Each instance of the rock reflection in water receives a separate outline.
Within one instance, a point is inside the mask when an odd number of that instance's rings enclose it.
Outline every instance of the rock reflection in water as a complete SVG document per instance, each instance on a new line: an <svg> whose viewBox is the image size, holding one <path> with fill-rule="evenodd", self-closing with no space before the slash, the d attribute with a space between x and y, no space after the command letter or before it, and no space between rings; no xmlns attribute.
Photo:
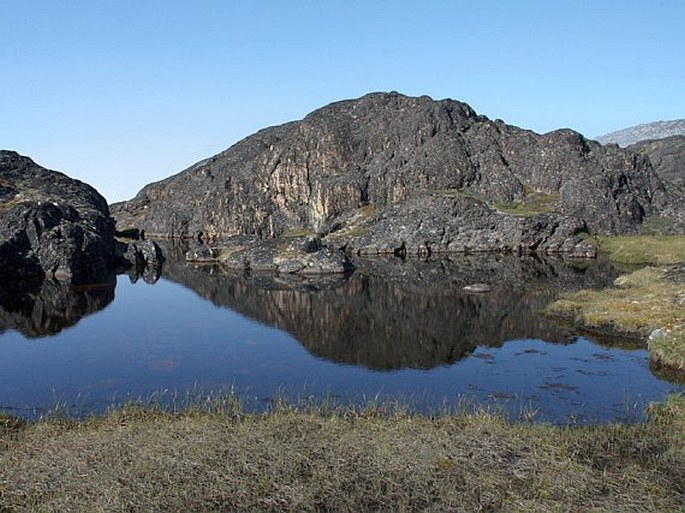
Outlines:
<svg viewBox="0 0 685 513"><path fill-rule="evenodd" d="M182 252L167 246L164 277L192 289L199 295L217 305L226 306L244 315L289 332L314 355L339 363L358 365L377 370L392 370L405 368L428 369L452 363L464 357L480 345L498 346L508 340L523 338L541 339L553 342L570 342L574 337L573 332L539 313L561 290L606 286L614 279L610 267L599 262L568 263L562 260L544 260L501 255L479 255L429 261L390 259L363 260L356 262L360 270L350 275L306 279L292 276L246 275L225 271L217 266L192 266L181 259ZM481 296L463 292L464 285L482 281L491 285L492 291Z"/></svg>
<svg viewBox="0 0 685 513"><path fill-rule="evenodd" d="M72 286L50 280L46 280L39 284L23 285L4 284L0 289L0 334L9 330L16 330L29 339L58 334L63 330L76 324L84 317L103 309L111 303L115 296L116 276L112 274L101 277L99 283L86 286Z"/></svg>

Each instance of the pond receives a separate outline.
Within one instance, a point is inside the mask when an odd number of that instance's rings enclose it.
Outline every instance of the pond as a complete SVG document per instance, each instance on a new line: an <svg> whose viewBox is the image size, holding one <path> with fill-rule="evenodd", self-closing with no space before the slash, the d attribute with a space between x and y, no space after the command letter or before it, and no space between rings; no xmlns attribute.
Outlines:
<svg viewBox="0 0 685 513"><path fill-rule="evenodd" d="M169 246L162 274L110 276L95 286L71 288L48 281L29 290L4 290L0 295L0 411L35 419L57 409L78 416L106 411L106 407L130 401L182 401L185 397L236 391L251 408L265 408L276 398L330 400L344 404L362 404L371 400L395 401L422 413L440 413L468 404L500 409L512 419L522 418L559 423L591 423L641 420L645 404L685 387L660 379L650 370L647 352L639 340L605 340L584 333L540 311L562 291L606 287L616 276L608 263L495 255L481 255L424 261L393 258L358 261L358 270L350 275L305 279L293 276L249 275L229 272L215 266L195 266L184 262L181 251ZM489 283L491 292L471 295L462 289L468 284Z"/></svg>

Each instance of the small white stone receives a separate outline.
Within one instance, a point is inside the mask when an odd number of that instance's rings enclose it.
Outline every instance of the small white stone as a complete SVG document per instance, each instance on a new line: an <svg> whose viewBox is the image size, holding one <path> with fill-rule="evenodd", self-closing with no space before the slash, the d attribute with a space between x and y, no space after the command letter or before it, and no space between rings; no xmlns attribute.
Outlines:
<svg viewBox="0 0 685 513"><path fill-rule="evenodd" d="M478 283L474 284L468 285L462 288L465 292L474 293L486 293L492 291L491 287L487 284L483 283Z"/></svg>
<svg viewBox="0 0 685 513"><path fill-rule="evenodd" d="M650 341L655 339L661 337L665 336L668 332L669 331L665 328L660 328L654 330L650 333L649 338Z"/></svg>

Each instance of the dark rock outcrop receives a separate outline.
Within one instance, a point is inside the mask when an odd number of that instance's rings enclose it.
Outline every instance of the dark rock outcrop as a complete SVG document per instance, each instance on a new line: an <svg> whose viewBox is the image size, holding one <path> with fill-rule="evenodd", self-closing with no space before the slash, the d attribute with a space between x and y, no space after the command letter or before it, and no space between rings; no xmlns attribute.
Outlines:
<svg viewBox="0 0 685 513"><path fill-rule="evenodd" d="M429 254L478 251L567 252L581 256L593 256L582 234L589 233L612 234L637 232L644 219L659 215L671 204L671 194L655 174L647 158L614 146L605 147L568 129L541 135L477 115L468 105L452 100L434 101L427 97L413 98L394 93L374 93L356 100L339 102L317 110L300 121L262 130L219 154L165 180L146 186L133 200L111 206L119 229L138 228L151 237L221 240L240 235L268 239L306 232L315 234L353 254Z"/></svg>
<svg viewBox="0 0 685 513"><path fill-rule="evenodd" d="M30 159L10 151L0 151L0 276L3 282L49 277L73 283L92 281L110 269L114 258L114 223L110 217L107 201L90 186L56 171L48 170L36 164Z"/></svg>
<svg viewBox="0 0 685 513"><path fill-rule="evenodd" d="M140 240L126 243L118 243L118 247L121 259L137 269L141 269L147 266L156 267L162 264L164 259L161 249L154 241L148 240Z"/></svg>
<svg viewBox="0 0 685 513"><path fill-rule="evenodd" d="M643 141L628 146L628 149L637 153L645 155L649 158L654 169L660 177L664 180L685 189L685 135L680 136L673 136L660 139Z"/></svg>

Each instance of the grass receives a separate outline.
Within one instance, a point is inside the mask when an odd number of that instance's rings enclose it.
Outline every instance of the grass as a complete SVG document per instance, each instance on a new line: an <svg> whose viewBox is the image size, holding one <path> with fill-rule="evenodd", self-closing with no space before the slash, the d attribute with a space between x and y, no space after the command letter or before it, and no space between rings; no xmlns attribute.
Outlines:
<svg viewBox="0 0 685 513"><path fill-rule="evenodd" d="M105 417L79 421L60 419L47 420L0 433L0 511L423 511L660 511L681 511L685 494L685 398L676 395L663 404L650 408L650 419L643 424L569 427L509 423L499 416L482 412L460 413L434 418L407 414L404 410L377 405L359 409L326 408L279 405L267 413L246 413L230 399L227 408L192 408L181 413L134 407L113 411Z"/></svg>
<svg viewBox="0 0 685 513"><path fill-rule="evenodd" d="M7 212L20 205L24 200L19 196L15 196L14 198L4 201L0 201L0 210Z"/></svg>
<svg viewBox="0 0 685 513"><path fill-rule="evenodd" d="M640 335L644 340L655 330L660 330L659 335L649 339L648 346L651 358L657 365L663 365L679 371L685 371L685 311L680 300L685 294L685 284L664 280L666 268L646 267L616 279L614 287L598 291L587 290L565 295L547 308L548 313L572 316L577 323L594 328L609 328L613 331ZM599 239L601 249L609 253L610 260L617 263L644 264L648 263L661 265L681 263L685 258L685 236L644 236L604 238Z"/></svg>
<svg viewBox="0 0 685 513"><path fill-rule="evenodd" d="M518 216L526 217L552 212L554 205L560 198L559 194L550 194L534 191L526 195L523 199L505 203L494 203L493 205L498 211Z"/></svg>
<svg viewBox="0 0 685 513"><path fill-rule="evenodd" d="M362 237L366 235L368 231L365 225L376 213L376 208L374 204L370 203L359 207L356 212L348 222L341 228L327 234L325 238L328 240L333 241L344 238L353 238Z"/></svg>
<svg viewBox="0 0 685 513"><path fill-rule="evenodd" d="M611 261L615 263L645 265L667 265L679 263L685 260L685 235L641 235L639 236L598 237L601 250L608 253Z"/></svg>

